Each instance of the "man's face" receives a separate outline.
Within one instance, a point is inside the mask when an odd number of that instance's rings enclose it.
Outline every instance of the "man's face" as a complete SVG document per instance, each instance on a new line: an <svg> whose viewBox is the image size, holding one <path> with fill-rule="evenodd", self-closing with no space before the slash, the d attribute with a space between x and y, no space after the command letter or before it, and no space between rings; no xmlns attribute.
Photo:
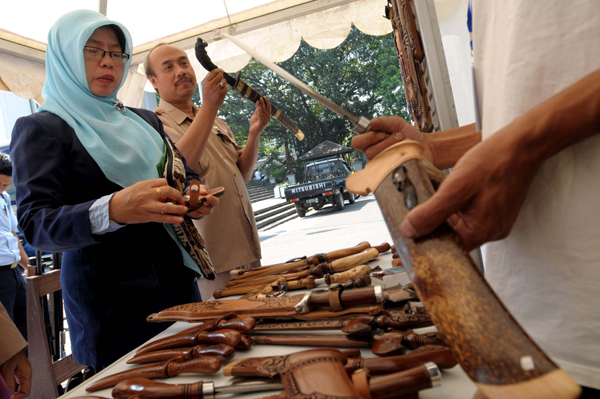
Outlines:
<svg viewBox="0 0 600 399"><path fill-rule="evenodd" d="M4 192L12 182L12 177L10 176L0 174L0 194Z"/></svg>
<svg viewBox="0 0 600 399"><path fill-rule="evenodd" d="M175 103L192 100L191 99L197 87L197 82L195 74L187 55L184 51L174 46L168 45L164 45L157 48L152 51L149 61L155 76L149 76L149 79L154 88L158 90L160 97L171 103Z"/></svg>

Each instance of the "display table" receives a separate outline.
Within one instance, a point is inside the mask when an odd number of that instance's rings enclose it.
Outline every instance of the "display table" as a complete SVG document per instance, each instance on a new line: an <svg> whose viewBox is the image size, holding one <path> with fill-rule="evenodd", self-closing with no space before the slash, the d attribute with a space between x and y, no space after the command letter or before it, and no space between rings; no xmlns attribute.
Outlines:
<svg viewBox="0 0 600 399"><path fill-rule="evenodd" d="M472 397L476 390L475 386L466 375L459 365L452 369L442 371L442 386L420 392L420 397L424 399L463 399ZM132 357L136 349L123 357L101 372L72 391L62 396L61 398L71 398L91 396L111 398L112 388L106 389L91 393L85 392L85 387L97 380L109 375L139 366L126 364L126 361ZM251 357L258 357L284 355L312 348L308 347L275 345L255 345L247 351L237 351L234 358L230 361ZM223 376L222 370L212 375L194 375L190 374L180 375L173 378L155 380L172 384L189 383L201 380L214 382L216 387L229 385L238 379ZM151 340L163 338L177 333L194 325L189 323L178 322ZM391 253L387 253L368 264L372 267L379 265L383 269L389 269L391 262ZM384 281L389 285L409 282L405 272L395 275L386 277ZM235 395L236 398L261 398L278 392L259 392L251 394ZM296 332L304 334L331 334L336 332L329 330ZM360 349L363 357L377 357L368 349ZM432 328L414 329L418 334L436 330ZM307 291L295 291L287 295L301 294Z"/></svg>

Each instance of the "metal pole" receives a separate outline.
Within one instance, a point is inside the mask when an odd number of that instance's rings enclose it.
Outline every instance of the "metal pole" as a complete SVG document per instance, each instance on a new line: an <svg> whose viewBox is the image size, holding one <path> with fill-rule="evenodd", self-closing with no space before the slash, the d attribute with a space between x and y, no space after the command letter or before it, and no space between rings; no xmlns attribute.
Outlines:
<svg viewBox="0 0 600 399"><path fill-rule="evenodd" d="M107 14L107 0L99 0L98 12L104 15L105 17Z"/></svg>

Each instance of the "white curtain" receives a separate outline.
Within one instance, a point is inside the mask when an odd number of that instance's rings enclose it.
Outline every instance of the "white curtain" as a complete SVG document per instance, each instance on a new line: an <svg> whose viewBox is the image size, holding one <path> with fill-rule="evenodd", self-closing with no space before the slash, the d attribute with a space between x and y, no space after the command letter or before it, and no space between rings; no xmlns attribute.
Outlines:
<svg viewBox="0 0 600 399"><path fill-rule="evenodd" d="M45 68L43 64L27 60L22 58L0 53L0 78L8 90L21 97L28 99L34 99L40 104L43 102L41 94L45 78Z"/></svg>
<svg viewBox="0 0 600 399"><path fill-rule="evenodd" d="M282 62L293 56L298 49L303 38L311 46L321 49L335 48L345 40L351 30L352 24L365 33L378 36L388 34L392 31L391 23L383 15L387 0L360 0L355 2L314 13L238 35L239 39L276 62ZM41 91L45 77L44 65L8 55L0 54L0 77L11 91L25 98L41 100ZM229 73L237 72L247 65L251 57L228 40L217 40L208 45L207 52L215 64ZM142 88L147 91L154 91L152 87L143 74L142 66L132 65L127 81L117 95L125 105L136 107L142 106ZM209 73L201 67L197 61L193 49L186 50L194 67L199 83ZM214 31L217 38L220 32Z"/></svg>

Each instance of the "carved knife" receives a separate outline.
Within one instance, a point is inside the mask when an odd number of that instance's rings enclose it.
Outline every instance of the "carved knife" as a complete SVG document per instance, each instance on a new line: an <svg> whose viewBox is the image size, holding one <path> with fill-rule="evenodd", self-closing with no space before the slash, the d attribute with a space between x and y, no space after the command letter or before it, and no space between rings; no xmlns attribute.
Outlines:
<svg viewBox="0 0 600 399"><path fill-rule="evenodd" d="M516 322L489 286L462 245L458 236L446 223L427 236L413 240L402 236L400 229L401 222L409 211L432 196L434 189L420 160L422 148L417 142L405 141L388 148L367 164L365 169L350 176L345 183L350 192L365 195L373 191L400 256L418 294L439 331L443 333L454 354L467 374L488 399L515 397L527 399L536 398L577 398L581 390L575 381L565 372L556 366Z"/></svg>
<svg viewBox="0 0 600 399"><path fill-rule="evenodd" d="M229 360L234 356L236 352L234 347L226 344L219 344L215 345L199 345L192 347L174 348L144 353L135 356L126 362L128 364L134 364L153 363L160 362L172 359L176 359L182 361L208 356L216 357L223 361Z"/></svg>
<svg viewBox="0 0 600 399"><path fill-rule="evenodd" d="M285 273L291 270L308 266L316 266L321 263L327 262L331 262L338 259L345 258L358 253L363 252L371 247L368 242L363 242L353 247L332 251L326 254L316 254L310 257L294 262L268 266L246 271L238 277L232 281L236 284L245 283L247 279L253 279L257 277L270 276L276 274ZM378 253L381 248L378 247L372 247L378 249ZM385 248L382 243L381 250Z"/></svg>
<svg viewBox="0 0 600 399"><path fill-rule="evenodd" d="M176 321L182 321L195 322L214 318L234 311L238 315L261 317L288 317L308 313L311 309L330 308L330 302L331 296L329 290L321 291L316 290L302 295L297 295L274 298L246 298L242 299L213 301L181 305L170 308L149 316L147 320L151 322ZM344 309L369 304L379 304L386 300L396 301L405 297L405 290L400 287L383 290L380 286L375 286L342 291L339 295L340 303Z"/></svg>
<svg viewBox="0 0 600 399"><path fill-rule="evenodd" d="M215 374L221 369L221 361L214 357L205 356L203 357L181 362L177 360L169 360L161 363L157 363L138 367L108 376L97 381L87 387L86 391L91 392L111 387L128 378L136 377L153 378L169 378L183 373L204 374Z"/></svg>
<svg viewBox="0 0 600 399"><path fill-rule="evenodd" d="M193 399L213 399L226 394L228 398L232 395L239 394L283 389L283 384L277 380L260 380L240 381L227 386L219 387L215 387L213 382L209 381L199 381L195 383L187 384L171 384L158 382L144 378L132 378L121 381L112 391L112 397L116 399L129 399L134 395L139 395L146 399L178 399L182 398Z"/></svg>
<svg viewBox="0 0 600 399"><path fill-rule="evenodd" d="M375 316L356 316L339 319L333 319L302 321L276 322L257 324L254 331L272 331L315 330L339 330L353 324L353 328L348 327L350 333L354 335L358 335L357 331L367 330L370 332L377 327L383 330L391 328L393 329L402 330L432 326L433 324L428 314L407 314L403 312L387 311L385 313ZM360 322L364 326L357 326Z"/></svg>

